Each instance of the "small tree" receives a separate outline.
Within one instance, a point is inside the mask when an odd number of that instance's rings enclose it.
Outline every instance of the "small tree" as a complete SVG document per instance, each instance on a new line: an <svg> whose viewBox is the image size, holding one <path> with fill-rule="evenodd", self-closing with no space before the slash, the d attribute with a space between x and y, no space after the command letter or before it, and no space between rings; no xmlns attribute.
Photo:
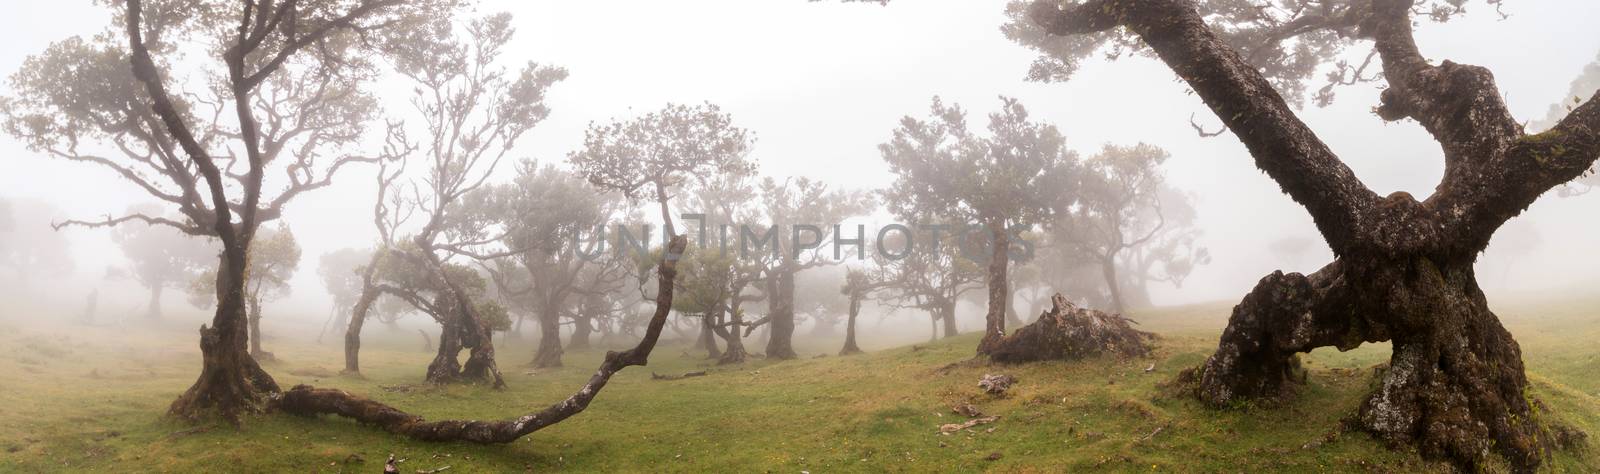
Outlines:
<svg viewBox="0 0 1600 474"><path fill-rule="evenodd" d="M983 267L962 256L955 236L948 232L935 233L931 229L951 227L944 221L933 221L926 235L920 236L896 232L887 234L881 250L873 254L874 269L870 280L884 290L875 293L879 302L893 308L910 308L928 313L931 327L930 340L937 339L942 331L944 337L955 337L958 332L955 310L959 301L969 292L982 286L984 277Z"/></svg>
<svg viewBox="0 0 1600 474"><path fill-rule="evenodd" d="M170 227L139 223L116 227L111 235L131 264L126 273L151 293L145 316L150 319L159 319L162 313L161 299L164 288L185 289L210 266L214 265L217 253L214 243L188 235ZM134 208L129 212L156 214L153 210ZM213 272L207 274L211 278L216 278ZM202 307L212 307L209 302Z"/></svg>
<svg viewBox="0 0 1600 474"><path fill-rule="evenodd" d="M1119 313L1127 309L1128 304L1125 292L1130 281L1142 289L1147 278L1159 278L1179 284L1196 263L1204 261L1206 255L1201 248L1190 255L1181 254L1185 244L1193 249L1193 214L1186 202L1174 202L1183 195L1168 192L1160 166L1169 156L1165 151L1152 145L1139 144L1129 147L1107 145L1095 156L1085 161L1076 187L1078 191L1070 202L1065 202L1050 227L1056 236L1053 243L1067 247L1069 252L1079 254L1099 267L1110 299L1109 311ZM1155 270L1163 272L1160 276L1152 275ZM1160 262L1163 268L1154 268Z"/></svg>
<svg viewBox="0 0 1600 474"><path fill-rule="evenodd" d="M1013 248L1013 236L1047 220L1069 191L1070 176L1076 165L1076 155L1065 148L1064 139L1053 125L1032 122L1023 106L1015 99L1001 98L1001 110L989 116L989 137L979 136L967 128L966 112L958 106L946 106L935 96L928 121L905 116L891 141L878 147L898 180L883 193L891 210L904 218L913 219L923 216L942 216L967 225L976 225L988 244L988 307L985 334L977 350L984 355L1004 335L1009 294L1007 273L1009 261L1022 255L1022 248Z"/></svg>
<svg viewBox="0 0 1600 474"><path fill-rule="evenodd" d="M865 192L831 189L820 181L801 177L781 180L765 178L760 185L760 201L769 224L766 235L753 237L752 240L771 239L763 280L769 311L764 321L770 328L766 354L769 358L793 359L798 357L792 341L796 326L795 309L795 278L801 271L838 264L842 261L822 252L844 227L838 224L848 218L869 213L873 204ZM863 230L858 247L865 248L867 236Z"/></svg>
<svg viewBox="0 0 1600 474"><path fill-rule="evenodd" d="M413 104L425 125L427 136L422 148L428 163L424 183L426 189L414 203L426 220L411 240L418 255L451 294L450 301L457 305L445 320L437 357L428 369L428 381L438 383L468 380L487 382L498 388L505 385L494 358L492 333L483 315L477 313L473 300L445 269L450 254L469 253L468 247L495 240L479 229L452 225L446 214L460 199L481 186L519 139L549 115L544 99L547 89L567 76L566 70L529 63L513 75L496 63L514 34L510 14L500 13L467 22L464 37L457 39L454 22L446 18L410 32L393 50L398 71L417 83ZM471 349L465 365L456 362L460 348ZM444 337L459 337L460 341L444 341Z"/></svg>

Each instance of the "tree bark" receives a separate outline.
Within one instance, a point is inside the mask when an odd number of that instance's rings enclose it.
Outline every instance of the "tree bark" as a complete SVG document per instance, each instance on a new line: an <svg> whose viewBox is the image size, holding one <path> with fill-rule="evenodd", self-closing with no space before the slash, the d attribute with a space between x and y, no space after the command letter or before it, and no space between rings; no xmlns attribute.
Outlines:
<svg viewBox="0 0 1600 474"><path fill-rule="evenodd" d="M423 441L467 441L481 443L508 443L533 432L560 422L583 411L616 373L629 366L646 365L671 309L676 265L688 241L682 236L672 238L657 269L658 283L657 304L643 338L634 348L621 352L608 352L602 365L583 387L567 399L538 411L510 420L490 421L446 420L430 422L419 416L409 414L384 404L336 389L319 389L304 385L297 386L284 394L275 405L284 412L308 416L330 414L352 418L360 422L377 426L387 431Z"/></svg>
<svg viewBox="0 0 1600 474"><path fill-rule="evenodd" d="M262 350L262 334L260 328L260 321L262 317L260 300L258 296L252 296L249 300L249 328L250 352L251 356L259 361L272 361L276 359L272 353Z"/></svg>
<svg viewBox="0 0 1600 474"><path fill-rule="evenodd" d="M766 356L770 359L788 360L798 358L798 354L794 351L792 343L795 327L795 319L793 301L795 285L794 280L794 271L787 266L792 263L786 263L773 276L774 290L769 298L770 309L769 313L770 321L768 325L769 330L767 334L769 338L766 347Z"/></svg>
<svg viewBox="0 0 1600 474"><path fill-rule="evenodd" d="M1488 307L1472 266L1497 229L1554 186L1582 175L1600 155L1600 99L1578 106L1552 131L1529 136L1509 113L1488 69L1444 61L1435 66L1420 54L1413 38L1411 0L1374 0L1349 6L1361 18L1359 36L1373 41L1389 84L1376 111L1383 120L1415 119L1441 144L1445 157L1445 175L1435 193L1422 203L1401 192L1379 199L1295 115L1268 80L1216 37L1190 2L1178 0L1093 0L1064 12L1055 2L1040 0L1031 5L1029 16L1053 35L1087 34L1124 26L1136 34L1203 99L1249 149L1257 165L1308 211L1338 260L1310 276L1275 273L1264 278L1234 310L1215 355L1182 377L1202 401L1219 406L1290 395L1301 376L1297 354L1327 345L1349 350L1364 342L1393 341L1393 354L1378 386L1364 401L1354 422L1378 438L1396 445L1413 445L1425 456L1449 460L1462 470L1481 471L1490 452L1499 454L1517 471L1534 471L1554 448L1571 445L1583 434L1554 423L1530 397L1518 346Z"/></svg>
<svg viewBox="0 0 1600 474"><path fill-rule="evenodd" d="M1002 225L992 223L987 226L989 228L991 253L988 265L988 308L985 318L985 333L978 346L977 352L981 355L989 354L1004 337L1006 333L1006 316L1009 292L1008 287L1009 237Z"/></svg>
<svg viewBox="0 0 1600 474"><path fill-rule="evenodd" d="M722 352L716 342L717 337L714 328L717 323L710 313L701 317L701 330L698 337L699 344L707 351L707 359L715 360L722 358Z"/></svg>
<svg viewBox="0 0 1600 474"><path fill-rule="evenodd" d="M158 283L151 285L149 289L150 295L150 299L147 307L146 318L150 320L159 320L162 316L162 310L161 299L165 285Z"/></svg>
<svg viewBox="0 0 1600 474"><path fill-rule="evenodd" d="M375 253L363 273L363 289L351 312L348 325L344 337L344 354L345 366L341 374L360 376L359 361L359 352L361 344L361 332L372 306L381 294L378 288L372 284L381 251Z"/></svg>
<svg viewBox="0 0 1600 474"><path fill-rule="evenodd" d="M223 261L218 272L219 303L211 327L200 327L200 346L202 354L202 371L196 382L173 402L169 409L169 415L196 421L209 412L215 412L236 424L240 423L243 414L263 411L272 395L281 391L275 381L248 353L244 301L244 249L225 247Z"/></svg>
<svg viewBox="0 0 1600 474"><path fill-rule="evenodd" d="M936 314L938 321L942 322L943 332L943 337L949 338L959 335L956 317L956 302L952 300L941 305Z"/></svg>
<svg viewBox="0 0 1600 474"><path fill-rule="evenodd" d="M584 315L581 314L574 317L574 330L566 347L571 350L586 350L591 347L590 338L594 331L592 323L594 316Z"/></svg>
<svg viewBox="0 0 1600 474"><path fill-rule="evenodd" d="M743 323L740 302L735 301L727 317L729 322L726 329L719 329L718 334L723 338L726 345L726 349L718 360L718 365L739 364L746 361L748 353L742 342L742 331ZM720 324L716 327L721 328Z"/></svg>
<svg viewBox="0 0 1600 474"><path fill-rule="evenodd" d="M562 367L561 357L563 353L560 336L559 309L546 307L538 317L540 332L540 342L534 358L529 364L537 368L547 368Z"/></svg>
<svg viewBox="0 0 1600 474"><path fill-rule="evenodd" d="M1114 256L1101 258L1101 272L1106 284L1110 298L1110 305L1109 312L1119 314L1125 312L1125 303L1120 284L1118 280L1118 273Z"/></svg>
<svg viewBox="0 0 1600 474"><path fill-rule="evenodd" d="M849 303L846 324L846 332L844 344L839 354L840 356L858 354L863 352L858 346L856 340L856 324L863 295L857 292L851 292L849 295Z"/></svg>

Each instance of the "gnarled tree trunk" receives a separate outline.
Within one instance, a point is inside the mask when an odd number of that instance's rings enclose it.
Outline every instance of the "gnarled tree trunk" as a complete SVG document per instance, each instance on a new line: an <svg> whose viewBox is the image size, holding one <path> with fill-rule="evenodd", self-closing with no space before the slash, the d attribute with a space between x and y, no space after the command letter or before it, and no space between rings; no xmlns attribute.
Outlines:
<svg viewBox="0 0 1600 474"><path fill-rule="evenodd" d="M1349 350L1364 342L1393 341L1393 355L1379 385L1362 404L1355 422L1379 439L1415 447L1426 456L1446 459L1465 470L1481 470L1488 452L1499 453L1518 471L1533 471L1553 448L1571 442L1582 434L1556 425L1529 397L1518 345L1488 308L1471 266L1497 229L1553 187L1582 175L1600 155L1600 94L1575 109L1551 131L1529 136L1510 114L1488 69L1444 61L1435 66L1420 54L1412 34L1412 0L1376 0L1350 3L1348 13L1359 36L1373 40L1388 86L1376 111L1383 120L1415 119L1443 146L1445 176L1433 195L1421 203L1403 192L1379 198L1297 117L1267 79L1213 33L1190 1L1178 0L1093 0L1064 12L1056 2L1041 0L1030 6L1029 17L1052 35L1091 34L1122 26L1136 34L1184 80L1249 149L1257 165L1308 211L1338 260L1310 276L1275 273L1263 279L1235 309L1215 354L1187 376L1200 400L1216 405L1292 393L1299 353L1327 345Z"/></svg>
<svg viewBox="0 0 1600 474"><path fill-rule="evenodd" d="M209 412L215 412L237 424L245 413L262 412L271 396L281 391L274 379L263 370L247 350L247 326L244 303L244 248L235 242L232 248L225 246L222 263L218 271L218 283L219 302L211 327L201 326L200 331L200 346L202 354L202 371L196 382L171 404L168 414L196 421Z"/></svg>
<svg viewBox="0 0 1600 474"><path fill-rule="evenodd" d="M992 223L986 226L989 230L991 255L988 264L988 308L985 318L985 333L978 346L977 352L981 355L989 354L1004 337L1006 333L1006 315L1010 293L1008 288L1009 248L1009 236L1006 232L1003 225Z"/></svg>
<svg viewBox="0 0 1600 474"><path fill-rule="evenodd" d="M260 327L260 321L262 317L260 300L258 296L252 296L249 300L248 306L249 310L248 321L249 319L249 328L250 352L251 356L259 361L266 361L270 362L276 359L272 353L262 350L262 335Z"/></svg>
<svg viewBox="0 0 1600 474"><path fill-rule="evenodd" d="M744 325L742 318L742 311L740 307L740 303L736 301L733 305L732 310L727 313L728 322L725 328L721 323L715 326L718 335L723 338L726 345L726 349L718 360L718 365L738 364L746 361L748 353L742 342L742 333L741 329Z"/></svg>
<svg viewBox="0 0 1600 474"><path fill-rule="evenodd" d="M555 308L546 308L538 317L540 332L540 342L534 358L529 365L539 368L553 368L562 366L561 357L563 353L560 336L559 310Z"/></svg>
<svg viewBox="0 0 1600 474"><path fill-rule="evenodd" d="M711 359L715 360L722 358L722 352L716 342L717 337L715 333L716 319L710 314L706 314L701 317L701 325L698 337L698 342L707 352L707 359Z"/></svg>
<svg viewBox="0 0 1600 474"><path fill-rule="evenodd" d="M795 285L794 280L794 272L781 269L772 276L774 291L770 292L769 302L770 306L766 350L766 356L771 359L796 359L798 355L793 348L792 341L795 329L795 319L793 303Z"/></svg>
<svg viewBox="0 0 1600 474"><path fill-rule="evenodd" d="M370 286L364 289L352 310L344 338L344 356L345 366L341 373L348 375L360 375L359 362L359 354L361 343L361 332L372 306L381 293L377 289Z"/></svg>
<svg viewBox="0 0 1600 474"><path fill-rule="evenodd" d="M849 303L846 324L846 332L844 344L839 354L840 356L858 354L863 352L858 346L856 340L856 325L862 299L863 295L858 292L848 292L849 298Z"/></svg>
<svg viewBox="0 0 1600 474"><path fill-rule="evenodd" d="M594 332L593 321L593 316L580 314L575 316L573 322L574 328L573 332L570 336L567 348L573 350L586 350L591 347L590 338Z"/></svg>

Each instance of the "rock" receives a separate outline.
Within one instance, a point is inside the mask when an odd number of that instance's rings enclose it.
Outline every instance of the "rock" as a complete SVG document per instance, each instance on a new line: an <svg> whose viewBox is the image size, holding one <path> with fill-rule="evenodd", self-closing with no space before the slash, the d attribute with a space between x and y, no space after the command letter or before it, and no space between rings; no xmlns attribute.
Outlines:
<svg viewBox="0 0 1600 474"><path fill-rule="evenodd" d="M1008 391L1012 384L1016 383L1017 379L1013 376L1002 374L998 375L992 374L987 374L983 376L978 385L981 388L987 393L994 395L1001 395Z"/></svg>

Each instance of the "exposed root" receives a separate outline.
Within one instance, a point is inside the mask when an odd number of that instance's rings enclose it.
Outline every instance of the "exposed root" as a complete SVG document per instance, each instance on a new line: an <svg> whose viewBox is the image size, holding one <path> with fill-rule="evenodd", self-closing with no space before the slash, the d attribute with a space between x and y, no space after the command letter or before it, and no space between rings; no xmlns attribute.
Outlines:
<svg viewBox="0 0 1600 474"><path fill-rule="evenodd" d="M1121 357L1139 357L1147 355L1152 349L1150 342L1156 338L1154 334L1133 329L1126 318L1090 309L1078 308L1057 292L1052 298L1053 308L1041 315L1037 321L1014 332L997 343L989 353L992 360L1004 363L1015 363L1046 360L1078 360L1103 354L1111 354Z"/></svg>

